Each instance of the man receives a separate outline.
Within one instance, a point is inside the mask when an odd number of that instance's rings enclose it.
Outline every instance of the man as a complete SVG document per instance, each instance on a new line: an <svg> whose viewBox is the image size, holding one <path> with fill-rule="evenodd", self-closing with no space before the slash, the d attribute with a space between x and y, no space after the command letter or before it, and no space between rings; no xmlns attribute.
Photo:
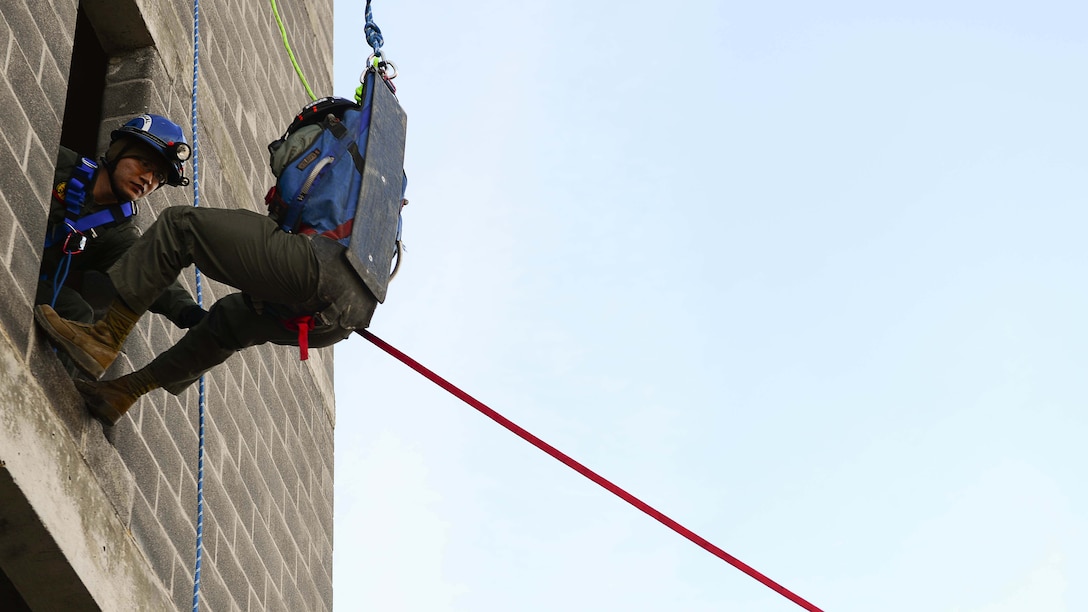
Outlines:
<svg viewBox="0 0 1088 612"><path fill-rule="evenodd" d="M243 348L268 342L299 346L304 359L307 346L329 346L368 325L378 302L345 258L345 247L328 237L284 232L272 218L245 210L177 206L165 209L143 237L131 246L108 272L119 295L102 319L90 325L64 319L46 304L35 308L35 319L57 347L67 353L82 370L98 380L118 355L125 338L139 319L187 266L195 263L206 276L241 290L216 301L204 319L188 330L184 337L140 370L107 382L75 381L91 413L106 425L114 425L143 394L160 387L176 396L208 370Z"/></svg>
<svg viewBox="0 0 1088 612"><path fill-rule="evenodd" d="M308 346L327 347L368 326L385 287L370 271L388 265L399 241L399 213L406 181L400 181L400 201L393 201L396 185L384 177L400 170L403 148L392 147L369 158L364 154L370 125L383 114L371 111L371 93L377 90L395 105L391 90L370 86L362 100L324 99L309 105L297 115L285 135L269 146L271 167L278 181L267 197L269 216L242 209L171 207L163 211L149 229L108 271L118 296L101 319L91 324L65 319L46 304L35 307L35 320L54 344L97 381L117 357L126 337L141 317L187 266L196 264L206 276L241 291L221 298L177 343L135 372L106 382L75 381L91 413L106 425L114 425L141 396L159 387L177 396L203 374L245 347L268 343L299 346L301 359L306 359ZM388 139L397 128L403 140L403 115L392 111L381 125ZM362 208L364 170L373 179L377 203ZM355 245L351 240L359 210L367 232L378 236Z"/></svg>
<svg viewBox="0 0 1088 612"><path fill-rule="evenodd" d="M111 134L111 143L102 159L97 163L62 146L58 154L46 239L35 303L50 305L68 319L91 323L95 313L81 291L85 273L93 271L104 274L141 235L132 218L139 212L136 202L165 184L176 187L188 185L183 162L189 158L189 147L179 126L159 115L146 114L133 118ZM206 313L176 281L148 308L154 312L162 314L180 328L193 327Z"/></svg>

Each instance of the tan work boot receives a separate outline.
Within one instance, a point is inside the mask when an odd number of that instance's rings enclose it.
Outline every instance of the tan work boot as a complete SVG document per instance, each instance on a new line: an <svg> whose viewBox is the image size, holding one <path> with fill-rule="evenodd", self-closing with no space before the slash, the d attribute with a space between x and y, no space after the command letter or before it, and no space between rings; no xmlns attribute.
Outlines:
<svg viewBox="0 0 1088 612"><path fill-rule="evenodd" d="M99 382L79 380L74 381L76 388L84 398L86 406L90 413L105 425L110 426L115 425L118 421L141 396L152 390L160 387L160 383L145 368L114 380Z"/></svg>
<svg viewBox="0 0 1088 612"><path fill-rule="evenodd" d="M119 300L114 300L105 316L91 325L70 321L60 317L49 305L39 305L34 310L35 320L57 347L65 351L80 369L96 379L100 378L119 353L125 339L140 317Z"/></svg>

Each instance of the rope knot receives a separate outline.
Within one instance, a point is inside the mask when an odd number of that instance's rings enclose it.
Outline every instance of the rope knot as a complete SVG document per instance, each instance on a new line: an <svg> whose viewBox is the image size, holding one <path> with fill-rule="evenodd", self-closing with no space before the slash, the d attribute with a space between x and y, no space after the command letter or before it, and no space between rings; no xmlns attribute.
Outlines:
<svg viewBox="0 0 1088 612"><path fill-rule="evenodd" d="M371 5L371 0L368 0L365 7L365 22L364 31L365 37L368 43L373 49L375 55L380 56L384 40L380 29L374 21Z"/></svg>

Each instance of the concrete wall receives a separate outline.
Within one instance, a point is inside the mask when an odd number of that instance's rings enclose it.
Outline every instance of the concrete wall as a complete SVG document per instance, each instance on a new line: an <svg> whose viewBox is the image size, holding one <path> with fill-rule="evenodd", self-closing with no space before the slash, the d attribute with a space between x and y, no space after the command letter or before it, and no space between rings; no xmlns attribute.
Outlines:
<svg viewBox="0 0 1088 612"><path fill-rule="evenodd" d="M58 360L32 322L31 311L55 158L62 127L78 0L3 0L0 4L0 312L0 567L3 571L1 596L0 608L43 610L191 610L195 553L197 425L197 387L176 398L159 389L144 397L116 427L105 430L88 416ZM207 377L207 444L201 601L204 610L325 610L332 606L333 391L331 350L312 351L309 362L298 362L297 349L263 346L238 354ZM216 2L202 3L199 137L201 206L249 208L263 212L263 196L271 182L265 146L308 99L283 50L269 2ZM188 128L192 77L192 5L190 0L83 0L84 7L109 57L100 134L104 135L135 113L157 112ZM331 91L332 35L331 24L332 0L280 0L279 5L293 46L313 89L321 95ZM181 335L166 319L148 314L127 341L124 354L105 376L111 378L143 365ZM163 189L149 197L138 218L145 227L165 205L192 205L193 189ZM204 282L205 305L233 290L213 282ZM192 270L183 276L192 288Z"/></svg>

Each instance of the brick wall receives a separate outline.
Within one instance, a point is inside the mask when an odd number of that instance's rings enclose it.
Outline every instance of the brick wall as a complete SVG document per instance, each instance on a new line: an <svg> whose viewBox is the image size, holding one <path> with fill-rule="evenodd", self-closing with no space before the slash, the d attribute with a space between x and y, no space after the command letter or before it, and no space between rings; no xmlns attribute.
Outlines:
<svg viewBox="0 0 1088 612"><path fill-rule="evenodd" d="M0 568L31 609L191 609L195 552L197 387L176 398L160 390L147 395L115 428L105 430L87 415L56 357L32 324L31 310L55 157L61 134L78 1L6 0L0 4L0 298ZM296 349L263 345L235 356L207 377L207 421L202 608L208 610L325 610L332 606L333 395L331 349L311 352L310 361L299 363ZM265 146L308 99L284 51L268 2L217 2L202 4L199 133L201 206L263 208L263 196L270 183ZM192 75L192 3L173 0L84 0L83 5L109 57L99 141L106 144L109 131L134 114L156 111L189 129ZM332 31L314 25L331 24L332 0L285 1L278 3L296 54L315 93L331 91ZM106 375L108 379L141 366L181 336L166 319L148 314L127 341L124 354ZM147 199L138 223L145 227L165 205L192 205L193 189L163 189ZM204 280L205 306L233 289ZM193 288L192 270L182 277Z"/></svg>

